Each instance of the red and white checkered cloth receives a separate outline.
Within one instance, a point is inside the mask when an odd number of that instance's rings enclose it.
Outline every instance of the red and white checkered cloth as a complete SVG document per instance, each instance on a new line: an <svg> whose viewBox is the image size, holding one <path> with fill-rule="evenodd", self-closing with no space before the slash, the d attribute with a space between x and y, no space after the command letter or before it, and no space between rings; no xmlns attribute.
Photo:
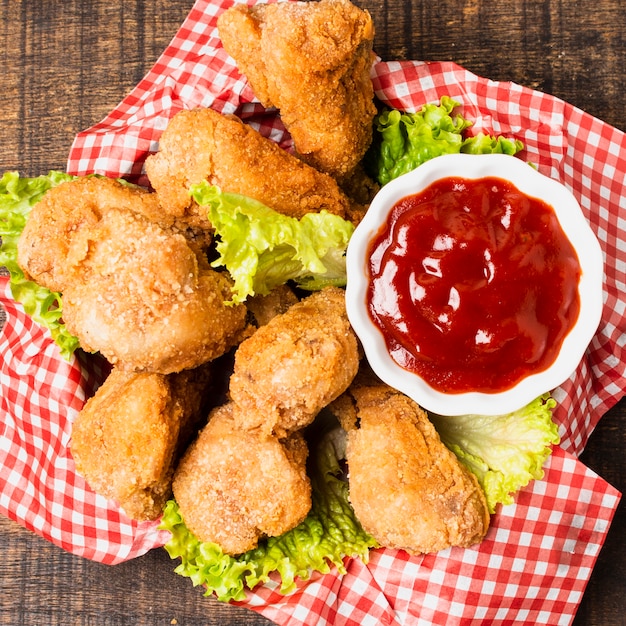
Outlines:
<svg viewBox="0 0 626 626"><path fill-rule="evenodd" d="M402 551L374 550L368 564L347 558L347 574L316 575L289 597L281 596L273 583L251 592L244 604L282 625L457 624L475 621L496 624L532 623L571 624L620 498L620 493L576 460L601 416L624 395L626 383L624 340L626 329L626 135L559 99L514 84L490 81L474 75L453 63L377 62L372 75L378 98L396 108L415 109L446 94L461 102L463 115L475 121L472 130L518 138L526 145L524 158L537 164L541 171L563 182L575 193L605 252L604 310L601 325L584 359L571 379L555 392L562 442L547 462L545 478L520 492L515 504L498 510L484 543L472 549L452 549L432 555L409 557ZM34 324L12 300L6 278L0 277L0 302L8 317L0 336L0 512L70 552L112 565L162 545L169 537L153 523L134 523L110 502L93 493L76 472L68 447L72 421L105 371L97 361L74 358L69 364L61 358L47 333ZM264 111L222 47L216 31L216 18L233 0L198 0L170 45L145 78L106 119L76 137L69 156L68 172L78 174L95 172L145 183L142 166L147 155L158 148L158 140L169 119L179 110L203 106L234 113L288 149L291 141L274 110Z"/></svg>

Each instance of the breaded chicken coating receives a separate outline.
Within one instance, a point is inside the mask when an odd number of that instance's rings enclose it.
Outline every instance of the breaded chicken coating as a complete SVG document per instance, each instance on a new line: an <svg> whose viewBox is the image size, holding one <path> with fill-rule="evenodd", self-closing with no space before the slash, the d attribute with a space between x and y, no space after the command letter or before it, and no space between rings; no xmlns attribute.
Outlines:
<svg viewBox="0 0 626 626"><path fill-rule="evenodd" d="M235 60L239 69L247 78L256 96L265 107L276 106L293 139L296 150L307 162L319 170L340 178L352 171L365 154L372 137L372 123L376 110L373 100L374 95L370 72L374 58L372 51L374 28L370 14L346 0L322 0L318 2L287 2L262 4L251 7L237 3L218 18L218 29L225 49Z"/></svg>
<svg viewBox="0 0 626 626"><path fill-rule="evenodd" d="M157 196L141 188L127 186L113 179L92 177L82 177L61 184L49 190L33 207L18 243L18 262L25 273L39 284L53 291L63 291L68 279L64 275L70 242L81 227L96 224L109 209L127 210L145 215L157 223L161 216ZM168 226L173 224L173 219L164 216Z"/></svg>
<svg viewBox="0 0 626 626"><path fill-rule="evenodd" d="M305 467L308 450L303 437L297 433L282 441L259 430L241 430L237 425L236 413L241 410L231 402L212 411L208 424L190 447L177 467L173 483L174 496L186 525L201 541L217 543L226 554L236 555L255 548L260 538L280 535L298 525L307 515L311 506L311 490Z"/></svg>
<svg viewBox="0 0 626 626"><path fill-rule="evenodd" d="M350 202L332 178L313 169L235 117L223 115L210 109L195 109L178 112L170 121L159 141L159 151L146 159L146 171L165 211L178 216L195 216L206 221L204 212L189 195L189 186L206 180L226 192L236 193L250 197L281 213L298 218L309 212L327 211L345 218L350 209Z"/></svg>
<svg viewBox="0 0 626 626"><path fill-rule="evenodd" d="M121 369L170 373L197 366L220 356L240 341L246 328L246 306L225 304L231 297L232 282L228 276L210 269L207 260L197 256L182 235L171 234L140 215L127 211L109 210L96 224L81 228L72 239L67 256L65 274L72 277L67 283L63 292L63 316L67 329L79 339L81 347L88 351L98 351L108 360Z"/></svg>
<svg viewBox="0 0 626 626"><path fill-rule="evenodd" d="M343 427L348 429L347 456L350 490L350 501L363 528L383 546L405 550L410 553L431 553L453 546L467 547L481 541L487 532L490 520L485 496L476 478L441 441L434 427L423 410L411 399L383 383L369 381L362 385L356 382L335 406ZM352 400L353 413L351 418L346 396Z"/></svg>
<svg viewBox="0 0 626 626"><path fill-rule="evenodd" d="M348 386L358 370L359 354L356 336L349 323L345 308L345 292L340 288L329 287L307 297L272 319L239 345L235 354L235 362L229 389L231 398L242 410L238 412L237 418L242 428L259 428L266 432L282 437L311 423L318 412L342 393Z"/></svg>
<svg viewBox="0 0 626 626"><path fill-rule="evenodd" d="M288 309L299 301L295 293L287 284L277 286L265 295L255 295L247 298L246 305L249 311L252 315L257 326L262 326L278 315L285 313Z"/></svg>
<svg viewBox="0 0 626 626"><path fill-rule="evenodd" d="M81 347L88 351L97 351L121 369L169 373L197 366L221 355L239 342L245 335L247 310L244 305L225 305L231 298L232 282L228 276L212 270L197 240L191 240L176 226L177 218L164 214L155 194L107 178L81 177L53 188L34 206L18 243L18 261L25 274L43 286L62 293L64 324L79 339Z"/></svg>
<svg viewBox="0 0 626 626"><path fill-rule="evenodd" d="M94 491L107 498L116 501L129 517L139 520L152 520L158 518L171 494L171 485L175 463L202 415L203 395L210 382L210 372L206 367L180 374L166 375L126 372L114 369L93 397L89 399L74 422L70 447L77 469Z"/></svg>
<svg viewBox="0 0 626 626"><path fill-rule="evenodd" d="M71 240L83 227L96 225L109 210L122 210L141 215L168 231L185 235L192 244L205 247L210 241L210 233L204 232L200 233L182 219L164 213L155 194L139 187L127 185L111 178L85 176L61 184L51 189L34 205L18 243L18 263L25 273L36 282L52 291L61 292L74 277L65 275L67 257Z"/></svg>

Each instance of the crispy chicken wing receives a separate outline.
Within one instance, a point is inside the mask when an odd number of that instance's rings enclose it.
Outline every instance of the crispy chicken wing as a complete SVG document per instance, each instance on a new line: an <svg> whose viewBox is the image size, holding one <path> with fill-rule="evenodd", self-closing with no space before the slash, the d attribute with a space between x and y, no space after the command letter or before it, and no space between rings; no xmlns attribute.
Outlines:
<svg viewBox="0 0 626 626"><path fill-rule="evenodd" d="M260 428L265 432L282 436L308 425L320 410L343 392L351 382L358 369L359 355L356 337L350 326L345 309L345 291L333 287L314 293L291 307L283 314L275 317L240 344L235 354L235 363L229 389L231 398L242 410L236 415L242 428Z"/></svg>
<svg viewBox="0 0 626 626"><path fill-rule="evenodd" d="M308 451L303 437L297 433L282 441L259 430L241 430L237 425L236 414L240 409L231 402L214 410L207 425L179 463L173 482L173 491L186 525L200 540L217 543L225 553L236 555L255 548L260 538L279 535L293 528L305 518L311 507L311 490L305 467Z"/></svg>
<svg viewBox="0 0 626 626"><path fill-rule="evenodd" d="M487 532L490 518L484 494L475 476L461 465L454 454L442 443L435 429L422 409L408 397L378 381L362 381L360 376L334 408L344 428L348 429L347 458L350 488L350 500L358 519L366 530L383 546L402 549L412 553L430 553L454 546L466 547L481 541Z"/></svg>
<svg viewBox="0 0 626 626"><path fill-rule="evenodd" d="M151 184L155 189L165 210L175 216L197 215L198 219L207 220L189 194L189 185L206 180L225 191L249 196L279 212L298 218L307 213L324 210L344 217L350 209L350 202L332 178L313 169L235 117L222 115L210 109L196 109L177 113L170 121L159 142L159 151L146 159L146 171Z"/></svg>
<svg viewBox="0 0 626 626"><path fill-rule="evenodd" d="M339 178L351 172L364 155L371 141L372 121L376 111L373 101L374 96L370 73L374 57L372 51L374 28L371 16L347 0L322 0L318 2L304 2L265 4L250 7L238 3L218 18L219 33L225 49L235 60L241 72L246 75L257 97L266 106L276 106L280 111L281 117L292 136L297 151L310 164L320 170Z"/></svg>
<svg viewBox="0 0 626 626"><path fill-rule="evenodd" d="M210 383L211 375L207 367L192 371L170 375L125 372L114 368L109 376L93 397L89 399L74 422L70 447L78 470L94 491L117 502L129 517L139 520L157 519L171 493L171 484L175 463L202 415L203 395Z"/></svg>

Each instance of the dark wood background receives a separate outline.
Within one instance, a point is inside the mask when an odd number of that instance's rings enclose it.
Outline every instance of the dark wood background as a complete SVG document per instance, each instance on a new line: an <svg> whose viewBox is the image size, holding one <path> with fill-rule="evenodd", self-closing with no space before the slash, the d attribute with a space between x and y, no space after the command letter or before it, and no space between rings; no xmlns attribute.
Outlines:
<svg viewBox="0 0 626 626"><path fill-rule="evenodd" d="M64 169L73 135L103 118L145 74L169 42L192 6L192 0L0 0L0 172L15 168L25 175L39 175L51 169ZM623 101L626 90L626 22L622 0L356 0L359 5L371 10L377 29L375 49L383 59L454 60L473 72L497 80L509 80L556 95L622 130L626 130L626 108ZM254 625L270 623L251 612L206 598L187 581L173 573L174 564L163 550L156 550L141 558L110 568L68 554L0 516L0 625L91 624L124 625ZM605 626L626 625L626 506L621 504L583 600L574 624ZM626 486L626 401L622 402L602 419L581 460L623 492Z"/></svg>

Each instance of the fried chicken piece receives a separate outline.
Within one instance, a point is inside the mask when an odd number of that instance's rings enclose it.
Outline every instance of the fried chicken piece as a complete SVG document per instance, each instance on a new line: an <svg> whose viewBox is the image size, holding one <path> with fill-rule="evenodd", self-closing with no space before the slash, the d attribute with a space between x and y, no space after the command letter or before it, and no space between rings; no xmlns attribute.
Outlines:
<svg viewBox="0 0 626 626"><path fill-rule="evenodd" d="M240 344L235 354L234 370L230 380L229 392L233 401L242 409L237 415L240 426L247 429L256 428L281 437L311 423L318 412L346 389L358 371L359 353L356 337L349 323L345 308L345 293L342 289L331 287L312 294L291 307L285 313L275 317Z"/></svg>
<svg viewBox="0 0 626 626"><path fill-rule="evenodd" d="M246 306L253 316L257 326L262 326L278 315L285 313L292 305L296 304L299 300L293 290L286 284L277 286L265 295L256 295L249 297L246 301Z"/></svg>
<svg viewBox="0 0 626 626"><path fill-rule="evenodd" d="M227 381L224 380L224 364L221 359L216 359L197 367L166 375L173 401L181 408L182 414L175 457L177 462L189 445L197 435L199 427L206 423L208 413L215 407L222 404L226 399Z"/></svg>
<svg viewBox="0 0 626 626"><path fill-rule="evenodd" d="M362 158L371 142L373 120L376 110L373 100L374 95L370 72L374 58L372 51L374 28L370 14L346 0L322 0L318 2L305 2L262 4L251 7L241 4L234 5L218 18L218 29L224 48L235 60L239 69L247 78L256 96L265 107L274 106L280 110L281 118L292 136L296 150L307 162L319 170L340 178L352 171Z"/></svg>
<svg viewBox="0 0 626 626"><path fill-rule="evenodd" d="M171 119L159 142L159 151L146 159L146 171L151 184L156 191L165 211L178 216L195 216L206 221L205 210L201 209L189 195L189 186L206 180L226 192L238 193L255 199L278 212L298 218L309 212L325 211L344 217L350 208L350 202L332 178L313 169L234 116L225 116L210 109L182 110Z"/></svg>
<svg viewBox="0 0 626 626"><path fill-rule="evenodd" d="M186 525L200 541L217 543L225 553L233 555L240 554L256 547L260 538L280 535L298 525L307 515L311 506L311 490L305 467L308 450L303 437L296 433L283 441L255 430L242 430L237 427L236 413L240 410L231 402L212 411L208 424L190 447L177 467L173 483L173 492Z"/></svg>
<svg viewBox="0 0 626 626"><path fill-rule="evenodd" d="M170 496L174 465L203 413L203 398L212 377L207 366L191 372L169 375L126 372L114 368L93 397L88 400L74 422L70 447L77 469L94 491L107 498L116 501L129 517L139 520L153 520L160 515L167 500Z"/></svg>
<svg viewBox="0 0 626 626"><path fill-rule="evenodd" d="M411 399L381 382L361 381L353 384L338 404L331 407L338 415L343 427L348 429L347 456L351 503L362 526L383 546L402 549L410 553L431 553L453 546L467 547L481 541L487 532L490 520L485 496L475 476L465 468L443 443L424 411ZM350 397L353 407L345 400Z"/></svg>
<svg viewBox="0 0 626 626"><path fill-rule="evenodd" d="M380 189L380 184L370 177L367 173L362 161L347 175L340 180L340 186L342 190L352 200L351 211L348 218L355 224L359 223L367 210L373 199Z"/></svg>
<svg viewBox="0 0 626 626"><path fill-rule="evenodd" d="M18 261L27 276L63 296L63 318L68 330L76 336L86 351L99 351L112 363L123 369L142 370L169 373L197 366L222 354L243 339L247 312L244 306L227 306L223 303L231 297L231 279L211 270L198 242L181 234L175 217L164 214L155 194L107 178L83 177L62 184L52 189L34 206L18 244Z"/></svg>
<svg viewBox="0 0 626 626"><path fill-rule="evenodd" d="M96 225L109 210L123 210L142 215L167 230L184 234L206 247L210 240L209 233L198 234L185 222L163 212L156 195L140 187L130 186L109 178L85 176L61 184L45 193L41 200L34 205L18 243L18 263L25 273L34 281L52 291L62 292L71 278L64 275L70 242L82 227Z"/></svg>
<svg viewBox="0 0 626 626"><path fill-rule="evenodd" d="M141 188L125 186L114 179L87 177L82 177L62 184L49 190L33 207L18 243L18 263L31 279L53 291L62 291L67 281L64 276L65 262L71 240L82 226L96 224L109 209L124 209L155 217L160 214L157 196Z"/></svg>
<svg viewBox="0 0 626 626"><path fill-rule="evenodd" d="M210 269L206 260L196 254L183 236L169 233L140 215L129 211L109 210L96 224L82 227L72 239L68 251L64 273L69 277L63 293L63 316L67 329L77 337L85 351L100 351L104 357L121 369L170 373L197 366L218 357L235 345L245 336L247 310L244 305L229 305L224 303L230 299L232 282L228 276Z"/></svg>

